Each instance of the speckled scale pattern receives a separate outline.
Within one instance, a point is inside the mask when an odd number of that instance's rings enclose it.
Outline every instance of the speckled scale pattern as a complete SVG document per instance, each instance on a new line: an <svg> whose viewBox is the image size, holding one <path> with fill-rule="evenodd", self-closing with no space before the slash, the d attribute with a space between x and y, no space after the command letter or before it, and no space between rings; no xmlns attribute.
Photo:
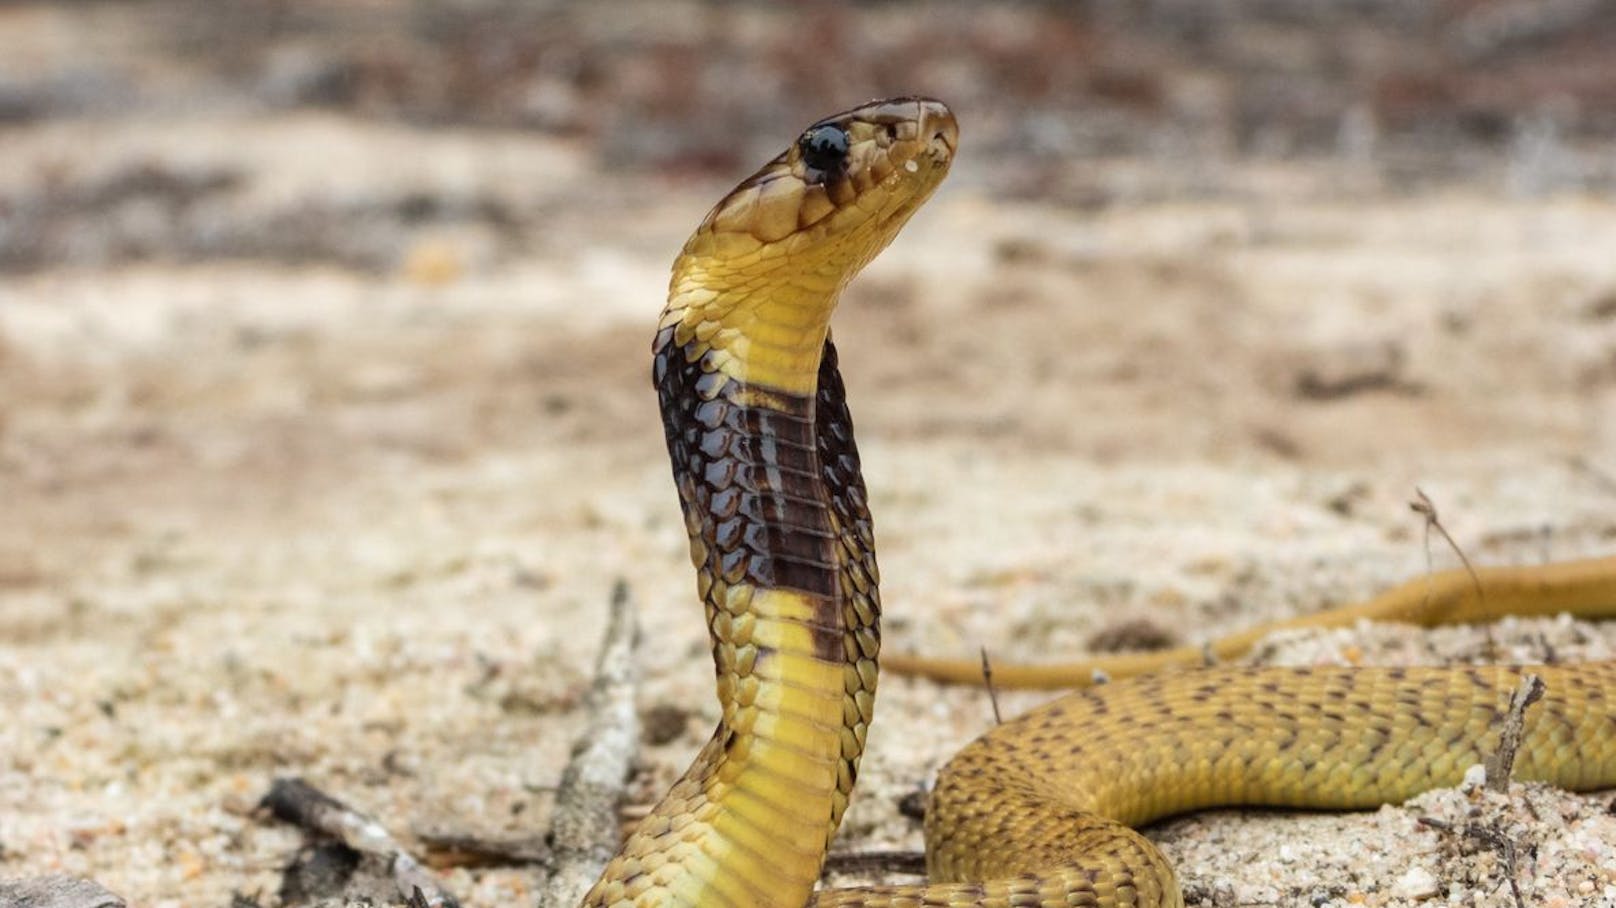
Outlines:
<svg viewBox="0 0 1616 908"><path fill-rule="evenodd" d="M1525 672L1543 678L1549 693L1526 713L1526 730L1513 775L1573 789L1594 789L1616 785L1616 663L1579 665L1386 668L1213 668L1115 683L1072 694L998 727L957 754L940 773L926 819L930 885L877 887L820 893L816 908L876 908L880 906L1174 906L1183 904L1168 864L1154 846L1127 826L1219 804L1355 809L1402 800L1434 787L1457 784L1466 769L1496 747L1502 713Z"/></svg>
<svg viewBox="0 0 1616 908"><path fill-rule="evenodd" d="M940 773L926 820L929 873L934 880L977 879L1023 874L1050 880L1076 877L1085 899L1047 904L1138 905L1179 904L1167 864L1155 848L1127 826L1210 806L1255 805L1341 809L1401 801L1430 788L1455 784L1497 744L1500 717L1525 671L1544 678L1549 694L1527 712L1526 733L1514 776L1581 790L1616 785L1616 663L1571 666L1422 668L1214 668L1119 682L1068 695L992 730L956 755ZM820 905L914 904L912 902L822 899Z"/></svg>

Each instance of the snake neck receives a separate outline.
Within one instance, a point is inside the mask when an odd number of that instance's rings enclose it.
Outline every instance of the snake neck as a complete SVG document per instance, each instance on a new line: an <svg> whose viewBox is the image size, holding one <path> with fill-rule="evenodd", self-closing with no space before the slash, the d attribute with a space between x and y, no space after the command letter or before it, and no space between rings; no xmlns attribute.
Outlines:
<svg viewBox="0 0 1616 908"><path fill-rule="evenodd" d="M592 894L590 904L804 905L818 877L826 848L848 802L874 707L879 609L873 538L857 453L835 355L824 326L835 297L817 303L790 298L712 320L713 308L672 307L654 343L654 375L669 452L711 635L722 718L711 739L681 780L635 831L620 857L614 892Z"/></svg>

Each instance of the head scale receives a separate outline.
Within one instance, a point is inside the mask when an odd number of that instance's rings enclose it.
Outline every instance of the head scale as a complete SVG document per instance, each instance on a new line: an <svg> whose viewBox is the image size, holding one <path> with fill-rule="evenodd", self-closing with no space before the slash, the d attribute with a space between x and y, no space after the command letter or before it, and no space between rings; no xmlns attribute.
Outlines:
<svg viewBox="0 0 1616 908"><path fill-rule="evenodd" d="M951 112L939 101L921 98L899 98L872 102L826 118L806 128L792 145L739 185L713 208L686 246L674 278L689 259L708 257L743 259L756 263L772 259L801 273L811 270L835 278L839 287L890 242L910 216L927 199L948 172L958 140L958 128ZM709 281L725 269L700 268Z"/></svg>
<svg viewBox="0 0 1616 908"><path fill-rule="evenodd" d="M810 125L787 149L730 192L705 218L677 258L654 348L661 357L670 345L730 379L792 393L811 393L814 387L831 316L844 285L894 238L911 214L930 196L950 167L959 134L953 116L942 103L913 97L869 103Z"/></svg>

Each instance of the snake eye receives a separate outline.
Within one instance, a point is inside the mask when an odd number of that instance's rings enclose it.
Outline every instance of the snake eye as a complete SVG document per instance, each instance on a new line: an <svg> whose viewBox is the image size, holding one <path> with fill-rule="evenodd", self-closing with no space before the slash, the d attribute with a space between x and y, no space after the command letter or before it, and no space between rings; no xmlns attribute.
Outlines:
<svg viewBox="0 0 1616 908"><path fill-rule="evenodd" d="M839 175L845 167L849 143L847 132L834 125L823 125L814 128L803 135L799 142L799 148L802 160L812 177L820 179L827 175Z"/></svg>

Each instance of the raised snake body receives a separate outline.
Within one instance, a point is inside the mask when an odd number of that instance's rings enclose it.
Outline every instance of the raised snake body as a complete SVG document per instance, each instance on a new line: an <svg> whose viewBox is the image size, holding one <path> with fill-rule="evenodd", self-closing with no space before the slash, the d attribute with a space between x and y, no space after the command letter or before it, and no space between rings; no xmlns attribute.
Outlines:
<svg viewBox="0 0 1616 908"><path fill-rule="evenodd" d="M925 820L930 884L813 892L828 844L848 803L873 710L879 650L879 594L871 521L828 323L842 287L883 248L946 175L959 137L954 117L940 102L907 98L875 102L821 121L713 208L678 257L654 347L654 380L713 645L722 720L690 768L631 835L583 902L584 906L1181 906L1173 871L1156 848L1127 825L1212 805L1370 806L1455 782L1497 738L1493 727L1522 669L1201 669L1149 677L1077 692L999 727L963 750L942 770ZM1548 698L1531 710L1515 774L1578 789L1616 785L1616 664L1533 667L1547 681ZM1616 558L1536 569L1492 569L1478 578L1486 597L1473 594L1470 578L1448 575L1373 603L1373 615L1467 620L1495 611L1616 613Z"/></svg>

